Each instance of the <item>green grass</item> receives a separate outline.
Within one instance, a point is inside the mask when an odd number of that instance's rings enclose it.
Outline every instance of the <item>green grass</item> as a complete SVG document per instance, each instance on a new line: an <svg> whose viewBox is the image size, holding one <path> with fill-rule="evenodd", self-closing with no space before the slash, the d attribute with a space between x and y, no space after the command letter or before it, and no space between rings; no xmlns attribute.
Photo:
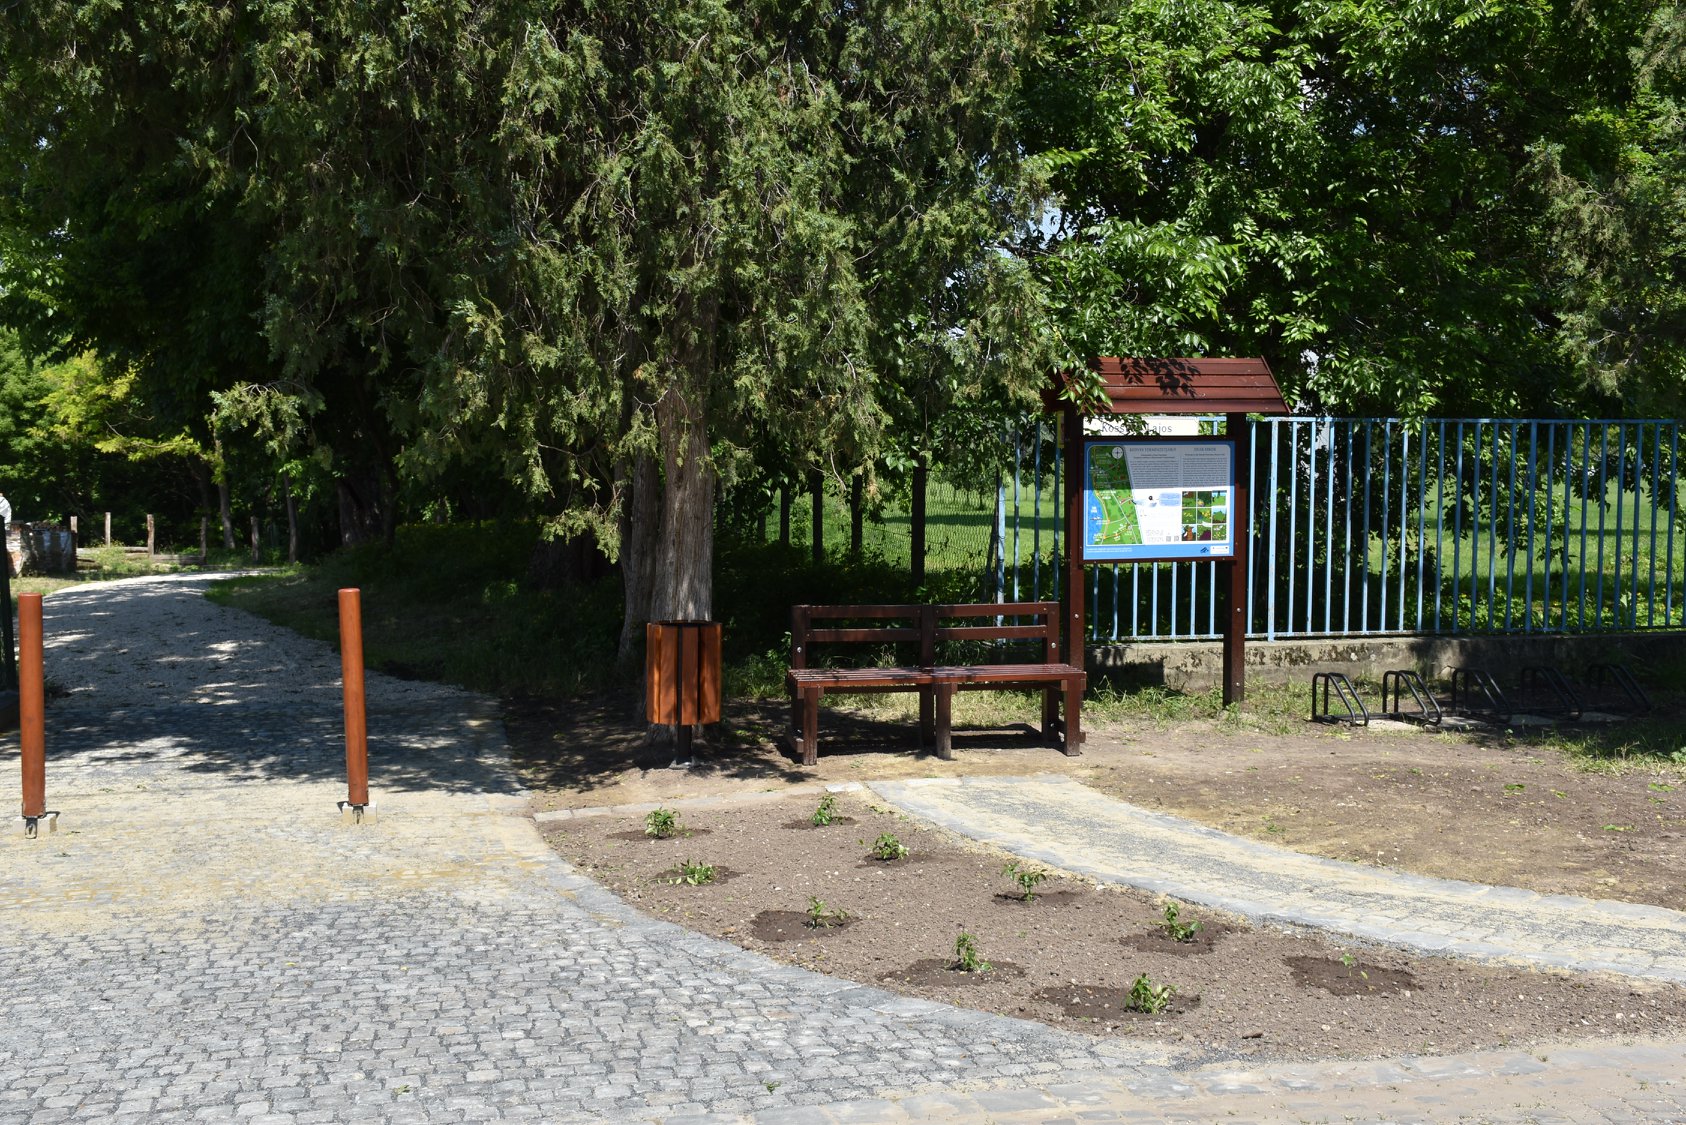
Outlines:
<svg viewBox="0 0 1686 1125"><path fill-rule="evenodd" d="M985 564L994 516L994 489L979 491L961 489L935 481L927 489L927 569L982 569ZM903 568L910 562L911 515L906 502L886 503L880 512L867 514L863 521L863 553ZM1043 552L1049 551L1059 511L1049 472L1044 482L1039 515L1032 515L1032 486L1028 476L1019 496L1023 514L1019 518L1020 556L1028 562L1038 525ZM828 491L824 497L823 533L827 556L845 554L849 545L850 521L844 497ZM792 497L791 544L806 553L811 542L812 498L807 492ZM1008 480L1007 552L1012 555L1013 515L1013 490ZM776 502L767 519L767 538L774 542L778 536L778 515Z"/></svg>
<svg viewBox="0 0 1686 1125"><path fill-rule="evenodd" d="M1560 751L1582 768L1592 772L1653 772L1665 768L1676 769L1686 762L1686 731L1678 717L1664 718L1641 718L1608 725L1562 726L1543 731L1528 740L1528 744Z"/></svg>
<svg viewBox="0 0 1686 1125"><path fill-rule="evenodd" d="M539 535L532 525L413 525L401 528L393 548L379 544L336 553L317 565L282 568L268 573L234 578L214 585L209 595L219 603L242 608L306 635L338 643L338 589L360 588L366 665L400 675L443 681L490 693L557 695L606 686L613 681L614 647L619 628L620 586L612 580L566 591L528 590L521 580Z"/></svg>

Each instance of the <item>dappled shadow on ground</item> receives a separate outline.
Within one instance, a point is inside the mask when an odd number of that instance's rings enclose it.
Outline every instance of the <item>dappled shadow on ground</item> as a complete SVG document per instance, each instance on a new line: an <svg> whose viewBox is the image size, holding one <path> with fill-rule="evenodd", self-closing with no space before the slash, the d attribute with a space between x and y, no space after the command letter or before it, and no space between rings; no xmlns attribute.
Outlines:
<svg viewBox="0 0 1686 1125"><path fill-rule="evenodd" d="M629 693L604 693L567 700L512 698L503 700L504 721L512 759L526 784L534 788L582 792L602 787L630 773L670 768L675 756L671 739L659 728L652 732L643 716L641 702ZM733 780L794 782L807 778L799 765L768 743L773 733L766 703L728 703L724 722L705 731L705 738L694 746L692 776L715 775Z"/></svg>
<svg viewBox="0 0 1686 1125"><path fill-rule="evenodd" d="M44 602L46 673L50 689L46 717L49 785L70 784L101 789L135 786L191 789L202 781L247 782L276 778L329 781L345 778L345 739L339 655L335 648L204 601L203 590L217 576L196 574L140 579L62 591ZM445 685L410 683L372 672L367 675L368 737L371 783L377 789L513 794L521 789L504 760L495 702Z"/></svg>
<svg viewBox="0 0 1686 1125"><path fill-rule="evenodd" d="M890 760L908 767L939 763L931 747L920 747L917 719L911 716L884 716L835 707L821 708L819 767L804 767L788 743L789 705L781 700L739 700L726 703L723 723L707 728L684 775L692 782L791 783L817 780L855 765L879 774ZM671 737L665 727L649 732L639 700L627 692L565 701L524 698L502 701L512 757L526 784L535 790L574 793L611 790L630 777L652 777L671 769L675 755ZM1014 724L996 729L957 727L953 742L957 754L971 754L973 766L990 751L1046 751L1050 768L1064 757L1031 725Z"/></svg>
<svg viewBox="0 0 1686 1125"><path fill-rule="evenodd" d="M346 777L344 719L338 711L285 709L273 706L172 704L156 707L104 711L48 708L46 739L49 777L77 778L97 786L138 784L192 787L194 777L222 783L259 782L271 778L299 781L339 781ZM519 793L520 785L501 760L495 712L487 706L479 717L464 714L448 707L385 709L371 703L367 724L370 782L378 790L505 794Z"/></svg>

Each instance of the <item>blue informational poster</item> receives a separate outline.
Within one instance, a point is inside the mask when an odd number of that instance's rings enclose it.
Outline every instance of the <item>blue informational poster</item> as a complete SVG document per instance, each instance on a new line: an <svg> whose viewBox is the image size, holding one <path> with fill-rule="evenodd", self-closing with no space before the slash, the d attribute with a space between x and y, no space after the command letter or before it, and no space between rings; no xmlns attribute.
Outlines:
<svg viewBox="0 0 1686 1125"><path fill-rule="evenodd" d="M1084 448L1083 482L1084 518L1083 557L1086 561L1134 561L1233 558L1234 445L1222 439L1185 440L1154 438L1086 441Z"/></svg>

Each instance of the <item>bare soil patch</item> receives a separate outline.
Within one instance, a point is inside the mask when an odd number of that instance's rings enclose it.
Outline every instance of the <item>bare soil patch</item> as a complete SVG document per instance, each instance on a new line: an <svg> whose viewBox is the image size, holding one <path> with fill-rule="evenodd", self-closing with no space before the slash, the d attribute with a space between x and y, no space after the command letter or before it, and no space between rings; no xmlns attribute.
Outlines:
<svg viewBox="0 0 1686 1125"><path fill-rule="evenodd" d="M1164 902L1144 893L1099 887L1055 873L1026 904L1002 870L1010 858L845 795L838 804L856 823L815 829L804 820L815 799L803 797L681 812L681 824L709 835L656 841L634 832L641 818L631 813L573 818L541 826L556 851L641 909L790 963L902 993L1100 1034L1179 1041L1213 1058L1369 1056L1453 1051L1554 1039L1676 1033L1686 1029L1686 989L1417 957L1306 933L1250 928L1243 921L1184 906L1180 921L1202 923L1203 954L1169 949L1162 935ZM1171 1006L1154 1016L1126 1011L1123 1003L1137 977L1176 989ZM735 875L728 883L692 887L670 881L681 859L724 865ZM882 832L895 833L919 862L866 862L867 849ZM1001 970L967 974L952 969L959 934L973 934L978 956ZM814 928L805 912L815 898L848 914L848 925ZM768 929L767 911L786 915L777 932Z"/></svg>

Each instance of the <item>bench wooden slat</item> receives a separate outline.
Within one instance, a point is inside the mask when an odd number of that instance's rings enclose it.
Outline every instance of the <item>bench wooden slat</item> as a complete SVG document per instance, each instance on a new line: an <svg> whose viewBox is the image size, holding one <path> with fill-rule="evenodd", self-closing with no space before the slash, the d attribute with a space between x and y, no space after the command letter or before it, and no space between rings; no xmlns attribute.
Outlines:
<svg viewBox="0 0 1686 1125"><path fill-rule="evenodd" d="M914 668L811 668L807 669L792 669L787 674L787 682L808 685L853 684L868 681L880 681L888 683L916 685L930 682L932 675L930 670Z"/></svg>
<svg viewBox="0 0 1686 1125"><path fill-rule="evenodd" d="M1003 625L999 626L938 626L935 631L936 640L985 640L1040 639L1047 637L1048 629L1044 626Z"/></svg>
<svg viewBox="0 0 1686 1125"><path fill-rule="evenodd" d="M905 641L918 641L922 635L917 627L862 627L858 628L812 628L807 631L808 643L865 643Z"/></svg>
<svg viewBox="0 0 1686 1125"><path fill-rule="evenodd" d="M1055 683L1082 677L1084 674L1069 666L1057 665L1037 665L1033 666L1004 666L948 667L933 669L933 683L978 684L994 686L1035 683L1040 684Z"/></svg>

